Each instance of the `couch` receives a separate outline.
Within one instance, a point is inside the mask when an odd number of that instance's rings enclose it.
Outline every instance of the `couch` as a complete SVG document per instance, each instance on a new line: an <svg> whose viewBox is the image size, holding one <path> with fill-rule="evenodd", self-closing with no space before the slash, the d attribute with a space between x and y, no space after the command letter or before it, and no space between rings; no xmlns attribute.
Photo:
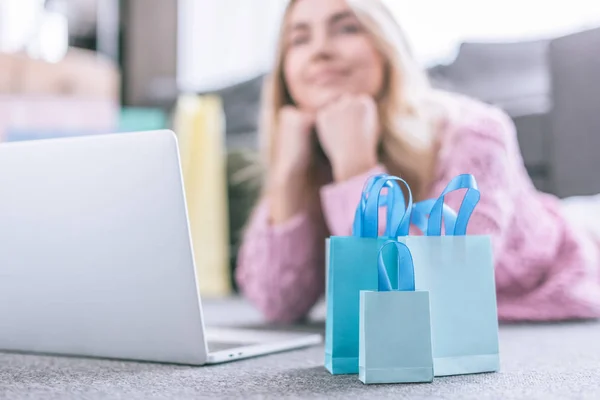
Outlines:
<svg viewBox="0 0 600 400"><path fill-rule="evenodd" d="M600 193L600 157L595 153L600 146L600 115L597 110L600 103L600 27L548 40L507 43L464 43L455 61L449 65L439 66L432 69L432 77L434 82L452 90L472 96L503 108L513 119L526 166L533 181L540 190L564 197L595 194Z"/></svg>
<svg viewBox="0 0 600 400"><path fill-rule="evenodd" d="M548 53L553 105L548 115L547 127L551 145L547 148L553 182L553 192L562 197L577 195L591 195L600 193L600 157L598 153L600 149L600 28L568 35L554 40L550 43Z"/></svg>

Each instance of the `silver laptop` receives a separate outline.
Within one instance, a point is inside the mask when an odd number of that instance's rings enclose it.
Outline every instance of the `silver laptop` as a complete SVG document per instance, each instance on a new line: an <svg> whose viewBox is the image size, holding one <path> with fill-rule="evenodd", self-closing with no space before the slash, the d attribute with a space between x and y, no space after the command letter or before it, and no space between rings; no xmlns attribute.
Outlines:
<svg viewBox="0 0 600 400"><path fill-rule="evenodd" d="M210 332L205 329L192 251L176 137L170 130L0 144L0 350L45 353L197 365L223 362L303 347L320 343L321 335L221 329ZM218 338L214 351L209 339Z"/></svg>

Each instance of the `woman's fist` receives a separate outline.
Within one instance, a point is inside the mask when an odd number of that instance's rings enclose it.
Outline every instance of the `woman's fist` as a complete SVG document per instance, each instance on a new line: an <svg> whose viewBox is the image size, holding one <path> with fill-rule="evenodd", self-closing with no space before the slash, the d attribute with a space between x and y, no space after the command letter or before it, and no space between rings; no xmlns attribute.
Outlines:
<svg viewBox="0 0 600 400"><path fill-rule="evenodd" d="M347 95L332 103L318 112L316 120L317 136L332 166L335 181L342 181L366 172L377 165L377 150L380 134L379 119L376 102L370 96L353 96Z"/></svg>

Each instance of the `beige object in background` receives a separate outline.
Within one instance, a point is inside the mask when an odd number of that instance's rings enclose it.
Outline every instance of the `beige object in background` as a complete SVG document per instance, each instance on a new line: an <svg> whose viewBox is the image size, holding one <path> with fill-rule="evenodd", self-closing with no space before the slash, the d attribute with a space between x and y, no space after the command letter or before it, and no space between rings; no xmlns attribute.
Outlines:
<svg viewBox="0 0 600 400"><path fill-rule="evenodd" d="M0 53L0 93L12 93L15 91L17 84L17 78L19 74L18 69L21 65L18 56Z"/></svg>
<svg viewBox="0 0 600 400"><path fill-rule="evenodd" d="M179 98L174 119L174 129L178 137L185 188L197 274L202 295L208 297L219 297L228 295L232 292L229 263L229 232L224 131L224 118L221 100L215 96L206 96L184 95Z"/></svg>
<svg viewBox="0 0 600 400"><path fill-rule="evenodd" d="M86 99L103 99L118 102L120 98L120 72L117 66L111 61L94 52L81 49L71 48L63 60L57 63L50 63L45 61L33 59L24 54L12 54L0 53L0 94L52 95L57 96L75 96Z"/></svg>

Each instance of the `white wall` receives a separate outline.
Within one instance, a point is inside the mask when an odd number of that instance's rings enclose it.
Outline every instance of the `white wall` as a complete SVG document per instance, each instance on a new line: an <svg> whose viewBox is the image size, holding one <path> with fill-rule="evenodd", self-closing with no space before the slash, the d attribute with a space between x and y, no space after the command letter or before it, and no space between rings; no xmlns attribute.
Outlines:
<svg viewBox="0 0 600 400"><path fill-rule="evenodd" d="M42 16L42 0L0 0L0 51L13 52L22 50L36 31Z"/></svg>
<svg viewBox="0 0 600 400"><path fill-rule="evenodd" d="M178 55L178 80L180 88L184 90L204 91L222 87L236 83L260 74L268 69L272 58L274 45L279 21L287 0L179 0Z"/></svg>

